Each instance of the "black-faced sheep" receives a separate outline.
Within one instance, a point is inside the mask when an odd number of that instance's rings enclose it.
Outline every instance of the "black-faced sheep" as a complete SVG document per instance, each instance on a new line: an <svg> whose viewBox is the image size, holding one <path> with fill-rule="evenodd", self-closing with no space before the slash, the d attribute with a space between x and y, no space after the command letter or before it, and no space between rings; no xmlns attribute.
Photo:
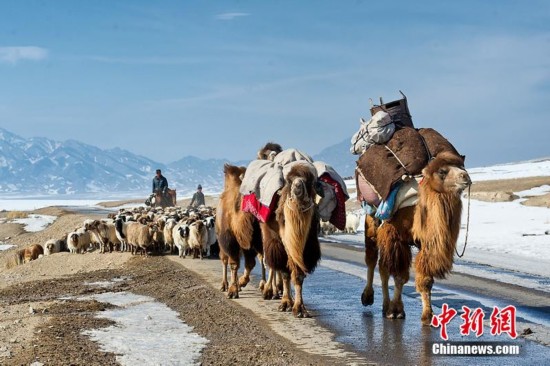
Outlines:
<svg viewBox="0 0 550 366"><path fill-rule="evenodd" d="M178 250L178 256L185 259L186 254L186 250L190 248L188 241L190 233L190 229L189 225L185 222L179 222L173 229L172 233L174 244Z"/></svg>

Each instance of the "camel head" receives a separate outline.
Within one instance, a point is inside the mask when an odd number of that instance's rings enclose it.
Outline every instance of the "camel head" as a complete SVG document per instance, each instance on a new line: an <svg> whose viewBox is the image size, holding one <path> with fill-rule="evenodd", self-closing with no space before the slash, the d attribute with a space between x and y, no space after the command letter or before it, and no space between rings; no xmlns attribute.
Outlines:
<svg viewBox="0 0 550 366"><path fill-rule="evenodd" d="M272 142L268 142L263 148L258 151L257 158L259 160L268 160L273 161L273 160L278 153L282 152L282 148L281 145Z"/></svg>
<svg viewBox="0 0 550 366"><path fill-rule="evenodd" d="M228 184L233 183L237 185L239 187L242 182L242 180L246 171L246 168L241 166L236 166L228 164L224 164L224 167L225 185L227 188Z"/></svg>
<svg viewBox="0 0 550 366"><path fill-rule="evenodd" d="M302 210L308 209L312 207L315 197L315 189L316 175L306 166L302 165L298 165L293 167L287 176L286 180L286 184L289 188L289 198Z"/></svg>
<svg viewBox="0 0 550 366"><path fill-rule="evenodd" d="M464 158L448 152L442 152L435 157L423 170L424 180L423 184L428 184L430 188L439 193L451 193L459 195L468 187L472 184L470 177L464 167Z"/></svg>

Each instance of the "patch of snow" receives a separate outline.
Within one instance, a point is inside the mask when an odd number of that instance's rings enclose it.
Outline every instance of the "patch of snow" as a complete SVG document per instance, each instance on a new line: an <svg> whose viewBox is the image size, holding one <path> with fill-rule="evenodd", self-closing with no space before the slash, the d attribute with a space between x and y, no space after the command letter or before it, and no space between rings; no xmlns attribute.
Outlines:
<svg viewBox="0 0 550 366"><path fill-rule="evenodd" d="M488 254L484 260L487 264L491 264L491 252L504 253L514 256L526 257L538 261L545 261L550 264L550 235L545 235L546 231L550 230L550 209L542 207L533 207L521 205L519 200L511 202L484 202L471 200L470 217L470 224L468 238L468 247L477 249ZM467 214L467 202L464 202L462 221L462 227L457 244L460 251L465 241ZM463 259L477 262L480 258L469 258L468 249ZM529 273L529 268L518 268L518 270ZM550 276L550 267L548 272Z"/></svg>
<svg viewBox="0 0 550 366"><path fill-rule="evenodd" d="M531 188L533 189L523 190L525 191L513 192L516 194L521 197L530 197L543 195L549 193L550 193L550 185L542 185L542 186Z"/></svg>
<svg viewBox="0 0 550 366"><path fill-rule="evenodd" d="M26 218L14 219L13 222L25 225L24 230L28 232L36 232L40 231L44 229L55 221L57 217L56 216L31 214Z"/></svg>
<svg viewBox="0 0 550 366"><path fill-rule="evenodd" d="M510 179L531 177L544 176L550 176L550 159L545 160L521 162L508 164L497 165L488 167L472 168L468 168L468 172L473 182L479 181L494 180Z"/></svg>
<svg viewBox="0 0 550 366"><path fill-rule="evenodd" d="M94 299L100 302L109 303L117 306L120 308L107 310L95 315L99 318L105 318L117 322L114 326L101 329L84 331L83 333L99 344L102 351L116 354L116 360L123 365L157 365L161 364L172 365L198 365L201 352L209 341L193 332L193 328L182 322L178 317L178 313L161 303L150 297L124 292L113 293L109 292L78 298L82 300ZM159 337L159 333L167 336Z"/></svg>
<svg viewBox="0 0 550 366"><path fill-rule="evenodd" d="M0 251L7 250L13 247L15 247L15 245L7 244L0 244Z"/></svg>

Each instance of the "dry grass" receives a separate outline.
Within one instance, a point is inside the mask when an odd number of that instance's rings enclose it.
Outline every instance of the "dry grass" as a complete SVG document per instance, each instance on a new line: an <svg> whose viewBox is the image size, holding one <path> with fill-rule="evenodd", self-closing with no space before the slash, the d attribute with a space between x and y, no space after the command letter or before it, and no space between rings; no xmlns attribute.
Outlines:
<svg viewBox="0 0 550 366"><path fill-rule="evenodd" d="M11 211L7 213L7 219L10 220L24 218L28 218L28 214L27 212L19 211Z"/></svg>

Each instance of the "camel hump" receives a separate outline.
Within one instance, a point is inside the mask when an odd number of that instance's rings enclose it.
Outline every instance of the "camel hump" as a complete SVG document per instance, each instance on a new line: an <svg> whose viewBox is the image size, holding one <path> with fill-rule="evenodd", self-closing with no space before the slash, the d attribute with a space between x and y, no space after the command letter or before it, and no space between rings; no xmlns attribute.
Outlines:
<svg viewBox="0 0 550 366"><path fill-rule="evenodd" d="M232 165L226 163L225 165L224 163L224 170L223 170L225 175L229 175L231 176L238 177L246 171L246 168Z"/></svg>

